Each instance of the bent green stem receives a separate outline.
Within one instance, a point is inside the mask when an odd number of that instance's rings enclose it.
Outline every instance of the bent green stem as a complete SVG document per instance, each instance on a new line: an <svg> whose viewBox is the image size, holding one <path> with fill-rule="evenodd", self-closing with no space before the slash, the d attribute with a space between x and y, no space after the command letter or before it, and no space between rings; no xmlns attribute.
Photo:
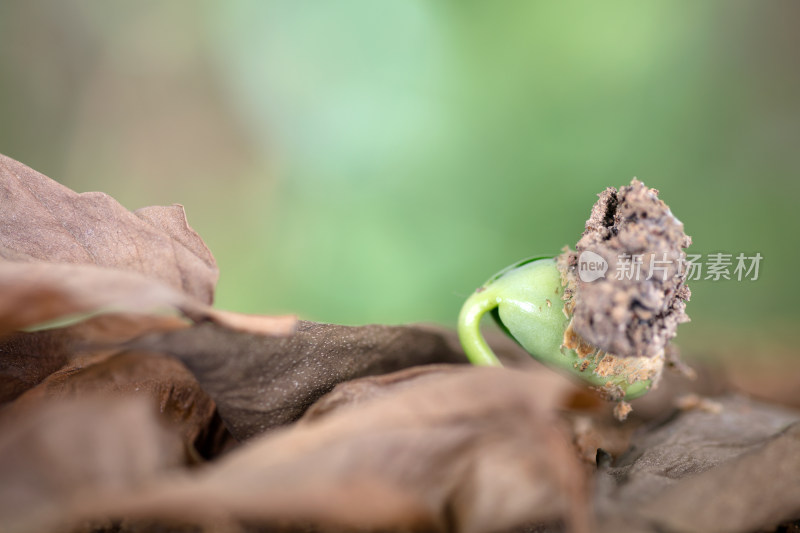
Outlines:
<svg viewBox="0 0 800 533"><path fill-rule="evenodd" d="M460 312L458 323L458 335L463 348L468 358L472 364L482 366L503 366L486 342L480 331L480 322L485 314L498 306L500 301L495 291L485 287L481 287L477 290L467 299Z"/></svg>

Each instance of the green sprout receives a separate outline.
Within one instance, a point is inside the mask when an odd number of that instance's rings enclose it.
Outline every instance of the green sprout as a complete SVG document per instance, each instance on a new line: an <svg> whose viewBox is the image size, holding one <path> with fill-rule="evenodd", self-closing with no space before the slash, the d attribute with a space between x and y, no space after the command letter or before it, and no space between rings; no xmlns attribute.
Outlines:
<svg viewBox="0 0 800 533"><path fill-rule="evenodd" d="M460 314L458 326L459 338L470 361L475 365L503 366L481 334L480 326L483 315L491 313L501 328L534 358L560 372L584 382L607 399L618 402L614 413L623 420L631 408L625 401L640 397L657 384L669 352L671 364L676 364L674 350L667 350L678 325L689 320L684 308L692 293L686 285L686 271L680 268L686 257L682 249L691 245L691 238L684 233L682 224L658 196L658 192L634 178L629 186L619 188L608 187L600 193L574 251L566 247L558 257L539 257L517 262L493 276L467 299ZM605 271L622 272L635 254L639 265L650 266L648 276L605 276ZM600 277L591 276L595 258L605 263ZM658 264L662 277L652 275Z"/></svg>
<svg viewBox="0 0 800 533"><path fill-rule="evenodd" d="M503 366L480 332L481 318L490 311L500 327L537 360L561 372L586 382L608 399L617 401L634 399L646 393L660 374L664 357L619 357L603 352L582 339L571 327L571 315L566 310L562 298L564 286L555 258L535 258L519 262L499 272L474 292L466 301L461 311L458 323L459 338L469 360L475 365Z"/></svg>

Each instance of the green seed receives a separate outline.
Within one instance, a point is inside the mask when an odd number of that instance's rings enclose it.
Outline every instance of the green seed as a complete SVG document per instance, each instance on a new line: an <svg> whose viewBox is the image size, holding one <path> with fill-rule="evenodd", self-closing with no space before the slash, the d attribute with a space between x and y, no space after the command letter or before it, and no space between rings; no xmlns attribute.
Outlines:
<svg viewBox="0 0 800 533"><path fill-rule="evenodd" d="M477 365L503 366L480 333L481 318L488 312L492 312L502 329L536 359L568 376L584 381L610 400L629 400L645 394L657 379L663 366L663 357L621 357L605 353L589 344L573 331L561 298L563 290L560 273L553 258L538 258L517 263L495 275L467 299L461 311L458 327L459 338L470 361Z"/></svg>

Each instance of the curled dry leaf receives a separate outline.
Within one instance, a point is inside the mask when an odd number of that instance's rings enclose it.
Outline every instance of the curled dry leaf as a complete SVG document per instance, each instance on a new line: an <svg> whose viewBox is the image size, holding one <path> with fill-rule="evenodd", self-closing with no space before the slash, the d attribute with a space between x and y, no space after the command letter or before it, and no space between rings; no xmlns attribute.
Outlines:
<svg viewBox="0 0 800 533"><path fill-rule="evenodd" d="M167 312L184 305L203 306L183 293L163 283L146 278L141 274L88 265L0 262L0 291L5 295L0 305L0 334L6 333L56 319L99 312L160 313L171 323L173 319Z"/></svg>
<svg viewBox="0 0 800 533"><path fill-rule="evenodd" d="M775 527L782 523L800 519L800 422L795 422L783 431L766 439L755 449L717 468L688 479L676 486L667 488L661 495L656 506L651 501L643 506L641 514L649 520L672 530L703 533L724 532L746 532Z"/></svg>
<svg viewBox="0 0 800 533"><path fill-rule="evenodd" d="M614 466L600 471L598 481L597 508L600 515L601 531L617 531L622 527L639 531L747 531L778 526L783 520L800 518L800 496L796 480L800 478L800 442L798 428L800 412L754 401L743 397L730 395L714 398L722 406L719 414L701 410L679 411L661 425L642 432L633 439L631 447Z"/></svg>
<svg viewBox="0 0 800 533"><path fill-rule="evenodd" d="M297 420L310 405L338 383L360 377L387 373L412 366L436 363L466 363L463 352L455 350L441 334L424 328L380 326L376 325L356 327L300 322L295 333L285 337L275 337L232 331L215 324L203 324L187 329L151 335L132 342L132 348L168 354L180 359L192 372L217 405L221 416L232 433L240 441L271 428Z"/></svg>
<svg viewBox="0 0 800 533"><path fill-rule="evenodd" d="M164 312L175 308L194 321L212 320L236 329L274 335L285 335L292 331L297 320L293 317L260 317L217 310L172 287L133 272L126 272L89 265L0 262L0 292L5 296L0 302L0 335L51 320L81 314L97 313L128 314L135 312L149 315L152 327L160 329L174 329L175 317ZM164 319L157 323L153 314L160 311ZM130 333L124 332L123 338Z"/></svg>
<svg viewBox="0 0 800 533"><path fill-rule="evenodd" d="M575 412L569 412L561 415L568 421L576 451L585 464L594 467L597 463L599 454L607 454L611 457L616 457L628 450L632 434L637 428L637 424L620 424L618 420L613 420L609 417L594 416Z"/></svg>
<svg viewBox="0 0 800 533"><path fill-rule="evenodd" d="M5 427L16 423L38 410L45 409L48 404L76 399L106 397L135 397L145 399L162 420L169 423L176 430L189 450L211 421L215 410L215 404L202 389L189 371L177 360L162 355L137 352L124 352L114 354L94 353L95 360L85 366L69 365L50 375L37 386L26 392L0 413L0 423Z"/></svg>
<svg viewBox="0 0 800 533"><path fill-rule="evenodd" d="M0 528L4 532L25 531L48 531L35 524L52 520L57 524L64 511L86 494L126 492L181 462L183 452L179 438L160 424L150 403L140 399L90 398L78 401L54 402L11 425L4 425L0 437Z"/></svg>
<svg viewBox="0 0 800 533"><path fill-rule="evenodd" d="M182 206L150 207L131 213L108 195L97 192L78 194L13 159L0 155L0 197L3 203L0 213L0 257L15 261L42 261L50 263L90 264L143 274L148 279L158 280L207 304L212 302L218 271L213 256L197 234L188 225Z"/></svg>
<svg viewBox="0 0 800 533"><path fill-rule="evenodd" d="M570 446L546 406L554 404L560 387L515 370L459 367L452 369L440 368L369 381L371 390L385 386L389 389L350 405L341 404L324 414L255 439L203 470L190 475L165 480L127 497L84 498L69 514L73 520L111 516L182 521L189 517L201 524L225 517L263 525L310 525L322 529L458 531L469 533L500 531L523 524L564 521L576 531L584 530L587 510L582 472Z"/></svg>
<svg viewBox="0 0 800 533"><path fill-rule="evenodd" d="M196 320L216 320L228 327L277 335L290 334L296 321L294 317L258 317L216 310L160 282L148 279L134 272L125 272L88 265L0 262L0 344L0 403L11 400L72 360L78 352L88 344L111 345L148 332L170 330L187 326L184 320L167 313L154 314L154 310L171 306ZM81 313L102 312L71 326L29 333L13 332L18 329L45 321ZM71 367L81 367L72 361Z"/></svg>
<svg viewBox="0 0 800 533"><path fill-rule="evenodd" d="M18 332L8 337L0 339L0 405L15 399L22 393L38 384L44 379L67 363L71 354L71 342L67 337L59 332L47 331L32 333Z"/></svg>
<svg viewBox="0 0 800 533"><path fill-rule="evenodd" d="M196 321L216 320L224 326L279 335L293 330L294 317L257 317L215 310L210 307L218 272L213 256L197 234L188 226L182 206L148 207L132 213L103 193L78 194L16 161L0 155L0 301L0 402L18 401L2 410L4 420L20 420L33 415L53 400L85 396L98 391L115 395L140 394L154 400L166 418L178 422L186 444L191 444L208 425L215 406L182 364L161 356L136 356L117 353L109 347L147 332L169 330L189 326L182 315ZM20 329L52 321L78 321L72 325L25 333Z"/></svg>
<svg viewBox="0 0 800 533"><path fill-rule="evenodd" d="M105 193L76 193L13 159L0 155L0 292L0 335L55 319L108 312L149 314L152 328L172 329L175 316L165 316L160 324L152 316L177 310L194 321L212 320L233 328L276 335L290 333L294 324L294 317L259 317L215 310L210 307L218 272L213 256L195 231L189 226L182 206L148 207L131 213Z"/></svg>
<svg viewBox="0 0 800 533"><path fill-rule="evenodd" d="M368 402L377 398L397 393L411 387L418 387L425 383L433 383L445 376L468 372L471 367L440 364L417 366L386 374L360 378L338 384L331 392L323 396L308 409L299 422L304 424L318 419L341 408ZM542 372L529 368L524 371L538 397L538 407L543 412L550 412L560 408L574 386L564 379L554 375L547 369Z"/></svg>

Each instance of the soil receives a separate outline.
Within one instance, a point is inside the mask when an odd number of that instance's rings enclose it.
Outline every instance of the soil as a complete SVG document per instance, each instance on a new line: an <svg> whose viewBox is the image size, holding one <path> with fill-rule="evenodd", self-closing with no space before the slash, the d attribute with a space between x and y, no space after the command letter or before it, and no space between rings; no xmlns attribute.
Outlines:
<svg viewBox="0 0 800 533"><path fill-rule="evenodd" d="M587 341L602 350L620 356L663 356L668 343L675 335L678 324L689 321L685 308L691 293L685 282L686 274L684 249L691 245L691 238L684 233L683 225L658 196L658 190L647 187L635 178L630 185L618 189L611 187L600 193L574 251L566 248L559 258L559 264L566 286L564 297L574 330ZM579 258L583 252L592 252L602 257L608 266L605 276L592 281L582 281L579 275Z"/></svg>

